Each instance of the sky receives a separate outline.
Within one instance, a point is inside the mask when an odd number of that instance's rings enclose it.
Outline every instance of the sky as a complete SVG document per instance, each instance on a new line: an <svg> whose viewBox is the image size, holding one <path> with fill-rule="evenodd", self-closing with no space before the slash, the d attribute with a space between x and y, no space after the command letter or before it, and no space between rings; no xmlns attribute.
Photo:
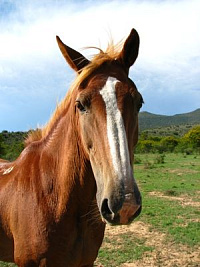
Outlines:
<svg viewBox="0 0 200 267"><path fill-rule="evenodd" d="M65 95L75 77L74 73L66 63L59 50L54 36L59 35L63 42L79 51L88 58L96 52L92 50L84 50L83 47L97 46L105 50L111 35L116 43L127 38L132 28L136 29L140 36L140 49L138 58L130 72L130 76L143 96L145 103L142 110L157 114L171 115L189 112L200 107L200 0L119 0L107 1L101 0L97 1L87 0L78 1L62 0L0 0L0 130L17 131L25 131L43 126L49 119L57 104Z"/></svg>

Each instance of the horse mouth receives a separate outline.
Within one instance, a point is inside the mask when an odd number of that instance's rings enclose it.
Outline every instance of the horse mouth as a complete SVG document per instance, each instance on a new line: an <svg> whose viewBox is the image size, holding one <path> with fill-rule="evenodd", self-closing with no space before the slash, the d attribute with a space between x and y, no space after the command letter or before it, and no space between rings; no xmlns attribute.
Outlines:
<svg viewBox="0 0 200 267"><path fill-rule="evenodd" d="M123 205L119 211L115 213L111 211L108 205L108 201L109 200L105 199L102 206L101 212L102 220L104 223L108 223L110 225L127 225L129 224L141 213L142 207L141 205L131 204L133 203L124 202Z"/></svg>
<svg viewBox="0 0 200 267"><path fill-rule="evenodd" d="M132 206L126 203L125 203L119 213L120 217L120 224L128 224L132 222L140 213L142 209L142 206L140 205L136 205Z"/></svg>

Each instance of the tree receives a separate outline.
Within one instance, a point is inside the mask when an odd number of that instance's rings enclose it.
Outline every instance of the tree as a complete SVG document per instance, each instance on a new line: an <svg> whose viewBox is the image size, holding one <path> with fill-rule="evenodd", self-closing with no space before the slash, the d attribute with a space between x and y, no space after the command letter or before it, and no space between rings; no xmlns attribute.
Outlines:
<svg viewBox="0 0 200 267"><path fill-rule="evenodd" d="M187 131L189 132L185 134L183 138L186 143L191 147L195 149L200 149L200 125L198 125L194 127L189 131Z"/></svg>
<svg viewBox="0 0 200 267"><path fill-rule="evenodd" d="M179 142L177 138L173 136L166 136L168 137L164 137L161 141L160 144L163 150L164 151L169 152L173 152L175 148L178 144Z"/></svg>

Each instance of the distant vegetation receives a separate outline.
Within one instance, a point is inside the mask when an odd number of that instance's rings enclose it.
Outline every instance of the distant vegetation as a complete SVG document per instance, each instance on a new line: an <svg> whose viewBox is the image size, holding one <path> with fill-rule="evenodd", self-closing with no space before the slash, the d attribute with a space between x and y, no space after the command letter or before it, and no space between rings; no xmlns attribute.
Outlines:
<svg viewBox="0 0 200 267"><path fill-rule="evenodd" d="M192 154L194 152L200 153L200 125L196 125L198 126L195 126L187 132L182 136L181 137L178 133L177 136L167 135L167 133L166 132L164 136L161 135L151 134L151 131L143 131L140 135L140 136L136 149L136 153L151 153L176 152L180 152L188 154Z"/></svg>
<svg viewBox="0 0 200 267"><path fill-rule="evenodd" d="M142 131L152 129L166 128L169 127L176 132L176 127L179 127L182 131L184 133L189 129L187 128L191 128L195 125L200 124L200 108L196 110L188 113L180 114L172 116L158 115L147 112L141 112L139 115L139 120L140 130Z"/></svg>
<svg viewBox="0 0 200 267"><path fill-rule="evenodd" d="M177 134L172 135L172 132L168 131L168 128L163 128L151 130L147 130L140 133L139 140L136 149L135 153L151 153L176 152L180 152L188 154L191 154L195 152L200 153L200 125L196 125L185 133L184 135L180 135L182 134L182 127L176 126L176 130ZM28 133L26 132L11 132L3 131L0 135L0 157L8 160L12 160L16 159L24 148L24 140ZM181 129L181 133L180 134L179 129Z"/></svg>
<svg viewBox="0 0 200 267"><path fill-rule="evenodd" d="M12 132L4 131L0 133L0 157L5 159L8 160L13 160L17 158L23 149L24 147L24 140L27 135L27 132Z"/></svg>
<svg viewBox="0 0 200 267"><path fill-rule="evenodd" d="M167 116L157 115L146 112L141 112L139 115L139 121L140 135L138 144L136 149L136 153L152 153L175 152L180 152L190 154L194 152L200 153L200 109L195 110L195 111L188 113L171 116ZM12 132L4 131L0 133L0 157L9 160L13 160L17 158L24 147L24 140L28 134L28 132Z"/></svg>
<svg viewBox="0 0 200 267"><path fill-rule="evenodd" d="M144 130L145 129L141 130L140 128L140 133L142 133L144 132L150 136L157 136L164 137L168 136L181 137L185 134L195 126L197 125L185 124L187 125L173 125L165 127L151 128ZM200 123L199 124L200 126Z"/></svg>
<svg viewBox="0 0 200 267"><path fill-rule="evenodd" d="M147 153L180 152L189 154L195 152L200 153L200 109L193 111L193 112L171 116L156 115L151 113L145 112L141 112L139 115L139 122L140 136L138 144L136 149L136 153Z"/></svg>

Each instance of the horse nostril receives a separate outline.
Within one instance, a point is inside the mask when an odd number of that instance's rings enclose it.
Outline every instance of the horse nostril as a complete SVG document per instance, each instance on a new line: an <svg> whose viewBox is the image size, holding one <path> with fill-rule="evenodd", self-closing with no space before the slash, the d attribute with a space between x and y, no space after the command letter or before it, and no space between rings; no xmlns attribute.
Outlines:
<svg viewBox="0 0 200 267"><path fill-rule="evenodd" d="M114 214L110 209L108 203L108 199L104 199L102 202L101 209L101 213L104 218L108 220L110 219L112 220L114 216Z"/></svg>

